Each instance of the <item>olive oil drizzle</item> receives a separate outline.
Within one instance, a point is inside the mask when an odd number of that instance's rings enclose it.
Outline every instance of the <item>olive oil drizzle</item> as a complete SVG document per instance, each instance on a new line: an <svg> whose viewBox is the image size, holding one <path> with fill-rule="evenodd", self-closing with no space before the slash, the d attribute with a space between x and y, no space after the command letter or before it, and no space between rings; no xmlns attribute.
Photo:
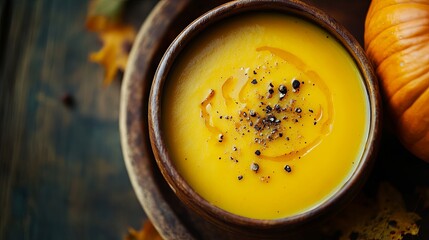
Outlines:
<svg viewBox="0 0 429 240"><path fill-rule="evenodd" d="M244 90L257 84L256 79L248 75L249 69L244 69L246 77L236 77L230 76L224 81L221 87L222 95L225 105L229 108L238 108L238 117L242 119L240 122L235 122L237 131L242 130L240 126L251 123L246 129L247 132L254 127L255 141L262 145L260 157L264 159L276 161L286 161L302 157L309 153L313 149L322 142L324 136L329 134L332 130L334 110L332 95L329 89L317 73L311 70L300 58L293 54L282 49L267 46L263 46L255 49L259 52L267 51L283 60L294 67L309 78L307 82L317 86L323 94L327 103L326 109L319 104L319 108L311 111L312 115L314 118L314 126L319 125L314 129L320 131L319 136L305 142L305 145L280 154L273 155L265 151L269 146L268 142L279 139L288 142L289 136L283 137L283 132L287 131L286 127L281 125L281 120L276 118L273 114L276 110L268 105L264 108L265 113L257 114L257 119L251 119L251 116L246 116L243 121L243 113L249 113L253 111L247 107L249 99L245 97ZM215 94L214 90L210 89L209 93L205 99L201 102L201 115L208 130L216 136L223 136L220 129L214 125L208 109ZM298 118L304 116L303 110L295 105L295 99L290 99L291 103L281 110L288 112L290 116L295 117L294 122L298 123ZM299 95L300 82L293 81L292 91L286 94L295 94ZM273 94L273 86L270 82L269 92L265 97L267 99L272 98ZM265 96L249 96L254 97L261 101ZM280 95L279 104L283 99L284 95ZM286 117L282 118L291 121L293 120ZM252 74L257 75L254 69ZM261 105L266 105L262 100ZM264 135L266 139L259 137ZM269 130L273 134L268 134ZM225 119L230 119L226 116Z"/></svg>

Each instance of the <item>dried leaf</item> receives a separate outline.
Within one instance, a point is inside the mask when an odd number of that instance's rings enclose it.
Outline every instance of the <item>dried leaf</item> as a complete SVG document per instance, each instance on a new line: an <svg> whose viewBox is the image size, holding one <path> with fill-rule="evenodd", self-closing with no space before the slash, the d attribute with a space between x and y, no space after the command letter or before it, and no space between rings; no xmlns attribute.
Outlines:
<svg viewBox="0 0 429 240"><path fill-rule="evenodd" d="M128 59L128 55L135 38L136 33L133 27L120 21L120 14L125 0L112 1L102 0L95 0L90 3L90 8L86 24L88 29L97 33L103 42L103 47L97 52L91 53L89 57L90 61L101 64L105 69L104 85L109 85L113 80L118 72L124 70Z"/></svg>
<svg viewBox="0 0 429 240"><path fill-rule="evenodd" d="M141 230L137 231L131 228L129 230L128 235L123 239L126 240L162 240L162 238L154 227L152 223L148 220L143 224L143 228Z"/></svg>
<svg viewBox="0 0 429 240"><path fill-rule="evenodd" d="M366 198L359 199L355 201L342 213L336 217L330 225L341 231L341 240L362 240L377 239L401 240L406 234L417 235L419 231L419 227L416 223L420 218L416 213L407 211L404 202L400 193L388 183L381 183L378 192L376 201Z"/></svg>
<svg viewBox="0 0 429 240"><path fill-rule="evenodd" d="M103 42L103 47L97 52L90 54L90 60L97 63L101 64L105 69L105 73L104 84L108 85L112 82L119 70L123 71L125 69L128 58L129 50L133 42L135 37L135 32L133 27L124 25L109 29L105 31L98 33Z"/></svg>

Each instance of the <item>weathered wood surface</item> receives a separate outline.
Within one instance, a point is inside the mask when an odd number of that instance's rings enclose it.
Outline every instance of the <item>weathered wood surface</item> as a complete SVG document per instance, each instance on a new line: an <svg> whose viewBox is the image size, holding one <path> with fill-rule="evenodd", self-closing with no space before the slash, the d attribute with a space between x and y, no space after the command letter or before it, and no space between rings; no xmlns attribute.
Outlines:
<svg viewBox="0 0 429 240"><path fill-rule="evenodd" d="M85 30L84 25L89 0L0 0L0 239L122 239L129 226L137 228L146 218L131 186L123 160L119 138L118 118L120 95L120 84L117 80L108 88L102 88L103 71L101 67L88 61L88 54L100 48L101 44L95 35ZM408 198L409 208L413 209L413 186L429 186L429 166L413 158L389 135L385 135L378 163L368 185L381 180L389 180ZM325 10L351 31L362 44L363 22L369 1L352 1L310 0L316 5ZM185 215L167 187L159 178L150 180L163 186L156 200L161 204L167 204L174 212L157 209L150 214L167 213L163 218L166 225L157 227L167 231L178 228L174 223L174 216L179 216L185 228L195 236L203 236L207 233L195 233L195 229L202 226L193 226L189 223L196 219L183 219ZM154 0L130 0L126 18L138 27L158 1ZM165 21L180 20L176 24L182 24L199 13L195 11L178 20L171 16L164 16ZM425 212L422 224L426 224L422 236L429 237L429 213ZM67 94L75 101L71 106L64 103L62 99ZM151 63L149 71L154 71L155 63ZM175 32L168 32L169 37L173 39ZM169 231L171 237L177 232ZM178 0L162 0L173 2Z"/></svg>
<svg viewBox="0 0 429 240"><path fill-rule="evenodd" d="M106 89L102 87L103 70L100 66L88 61L88 54L101 48L101 44L96 35L84 29L89 0L0 0L0 222L0 239L121 239L127 232L128 227L139 228L146 217L136 198L123 162L119 137L118 120L120 85L118 80ZM138 28L157 0L131 1L133 7L128 10L133 23ZM68 94L75 104L67 105L61 99Z"/></svg>

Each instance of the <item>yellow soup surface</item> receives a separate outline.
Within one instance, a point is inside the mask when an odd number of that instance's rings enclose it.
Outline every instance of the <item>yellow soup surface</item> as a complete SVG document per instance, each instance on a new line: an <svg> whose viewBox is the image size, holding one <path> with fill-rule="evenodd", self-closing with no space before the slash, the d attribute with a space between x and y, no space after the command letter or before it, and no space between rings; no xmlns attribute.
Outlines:
<svg viewBox="0 0 429 240"><path fill-rule="evenodd" d="M189 44L176 60L165 85L162 103L162 129L169 153L180 174L198 194L216 206L237 215L259 219L276 219L299 214L316 207L342 187L359 163L368 134L369 104L361 74L351 56L329 33L311 23L296 17L274 13L256 13L243 15L223 21L205 31Z"/></svg>

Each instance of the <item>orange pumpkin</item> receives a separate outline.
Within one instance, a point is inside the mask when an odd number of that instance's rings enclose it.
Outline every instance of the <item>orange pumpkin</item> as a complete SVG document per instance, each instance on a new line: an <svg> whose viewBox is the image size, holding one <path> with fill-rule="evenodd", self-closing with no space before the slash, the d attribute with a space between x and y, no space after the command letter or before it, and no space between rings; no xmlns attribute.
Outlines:
<svg viewBox="0 0 429 240"><path fill-rule="evenodd" d="M385 120L393 123L394 130L405 147L418 157L429 162L429 0L373 0L368 11L365 24L365 32L364 36L366 53L373 63L380 80L385 102L387 106L388 116Z"/></svg>

